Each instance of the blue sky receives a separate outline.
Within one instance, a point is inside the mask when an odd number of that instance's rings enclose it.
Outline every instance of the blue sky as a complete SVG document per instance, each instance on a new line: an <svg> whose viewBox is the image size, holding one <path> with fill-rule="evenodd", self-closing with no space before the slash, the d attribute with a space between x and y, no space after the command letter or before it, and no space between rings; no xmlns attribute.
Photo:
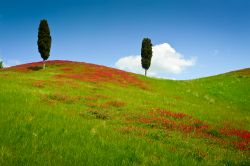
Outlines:
<svg viewBox="0 0 250 166"><path fill-rule="evenodd" d="M48 20L51 31L52 39L52 46L50 59L62 59L89 62L114 67L117 61L124 57L132 55L140 55L141 40L145 37L149 37L154 45L160 45L167 42L180 56L180 53L184 61L195 59L192 65L184 67L177 74L167 69L156 75L158 76L179 79L188 79L212 75L243 68L250 67L250 1L246 0L74 0L45 0L41 1L37 0L0 0L0 58L8 65L38 61L42 60L37 50L37 31L40 20L44 18ZM166 61L166 68L168 64Z"/></svg>

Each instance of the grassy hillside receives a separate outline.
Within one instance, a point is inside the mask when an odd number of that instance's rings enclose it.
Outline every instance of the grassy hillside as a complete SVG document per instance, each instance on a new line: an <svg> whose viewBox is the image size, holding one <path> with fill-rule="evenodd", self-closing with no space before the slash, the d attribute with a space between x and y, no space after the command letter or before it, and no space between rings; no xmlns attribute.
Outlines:
<svg viewBox="0 0 250 166"><path fill-rule="evenodd" d="M50 61L46 70L41 70L42 63L34 63L12 67L0 71L0 165L250 165L250 69L246 69L206 78L186 81L178 81L149 78L101 66L84 63L61 61Z"/></svg>

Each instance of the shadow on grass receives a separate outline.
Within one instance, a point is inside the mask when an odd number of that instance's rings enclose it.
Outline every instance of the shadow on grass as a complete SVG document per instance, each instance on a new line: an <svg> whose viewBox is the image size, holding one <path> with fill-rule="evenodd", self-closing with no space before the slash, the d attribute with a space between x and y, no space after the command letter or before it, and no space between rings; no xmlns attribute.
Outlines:
<svg viewBox="0 0 250 166"><path fill-rule="evenodd" d="M34 71L38 71L44 68L40 66L31 66L29 67L28 68L28 69Z"/></svg>

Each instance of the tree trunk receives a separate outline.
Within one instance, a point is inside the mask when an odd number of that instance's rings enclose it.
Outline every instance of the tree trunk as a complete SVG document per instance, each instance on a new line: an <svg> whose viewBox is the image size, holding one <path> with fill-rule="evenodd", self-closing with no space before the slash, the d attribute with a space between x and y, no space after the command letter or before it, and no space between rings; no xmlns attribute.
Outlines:
<svg viewBox="0 0 250 166"><path fill-rule="evenodd" d="M43 60L43 68L44 70L46 66L45 65L45 60Z"/></svg>
<svg viewBox="0 0 250 166"><path fill-rule="evenodd" d="M147 76L147 70L145 70L145 76Z"/></svg>

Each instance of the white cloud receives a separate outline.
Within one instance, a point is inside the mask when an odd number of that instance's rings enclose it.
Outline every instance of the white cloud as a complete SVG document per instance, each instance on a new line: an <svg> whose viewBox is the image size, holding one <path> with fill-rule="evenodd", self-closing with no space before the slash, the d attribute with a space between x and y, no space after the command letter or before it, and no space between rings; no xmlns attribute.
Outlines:
<svg viewBox="0 0 250 166"><path fill-rule="evenodd" d="M179 74L185 70L188 67L195 65L196 59L197 58L186 59L172 47L167 43L163 43L163 44L156 45L152 47L153 52L153 56L151 61L151 65L148 71L148 75L151 76L157 77L162 74ZM139 55L132 55L130 56L126 56L121 58L115 63L115 67L119 68L119 69L128 71L141 74L145 73L141 66L141 56Z"/></svg>

